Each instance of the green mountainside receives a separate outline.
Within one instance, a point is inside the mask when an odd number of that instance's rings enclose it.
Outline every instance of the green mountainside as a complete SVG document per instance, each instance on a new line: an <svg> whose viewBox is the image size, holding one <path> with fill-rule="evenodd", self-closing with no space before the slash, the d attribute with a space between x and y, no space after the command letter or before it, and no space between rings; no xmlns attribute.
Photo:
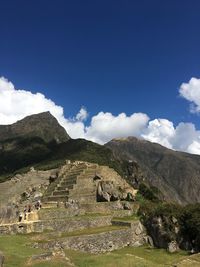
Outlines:
<svg viewBox="0 0 200 267"><path fill-rule="evenodd" d="M26 118L11 125L5 126L0 126L0 181L3 181L10 177L13 173L25 171L32 166L41 169L49 169L59 167L66 159L77 160L81 160L110 166L122 174L122 170L120 164L114 159L112 151L110 149L92 142L82 139L78 139L74 140L69 137L64 128L60 126L56 119L48 112L46 112L26 117Z"/></svg>
<svg viewBox="0 0 200 267"><path fill-rule="evenodd" d="M4 126L0 126L0 181L4 181L17 172L22 172L33 166L39 169L48 169L55 168L63 164L66 159L77 160L82 160L112 167L122 176L134 186L138 189L139 184L144 183L151 188L157 188L158 195L168 202L175 202L181 204L193 203L200 202L200 156L174 151L166 148L158 144L153 143L133 137L118 139L114 139L104 146L82 139L71 140L65 130L49 112L39 114L30 116L12 125Z"/></svg>

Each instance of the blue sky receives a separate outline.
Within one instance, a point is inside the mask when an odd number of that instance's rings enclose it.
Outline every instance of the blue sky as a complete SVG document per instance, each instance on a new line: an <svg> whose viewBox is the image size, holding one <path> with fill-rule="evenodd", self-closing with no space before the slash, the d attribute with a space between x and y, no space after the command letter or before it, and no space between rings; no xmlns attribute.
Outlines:
<svg viewBox="0 0 200 267"><path fill-rule="evenodd" d="M151 120L158 118L165 118L177 125L181 122L193 122L198 130L200 127L198 111L194 114L189 111L189 102L179 95L179 88L183 82L188 83L191 77L200 78L200 28L200 2L196 0L170 0L166 1L156 0L109 0L103 1L33 0L29 1L19 0L1 0L1 6L0 27L1 31L0 50L0 75L11 81L17 89L29 90L33 93L40 92L60 106L64 108L65 117L73 117L79 111L81 106L86 107L91 117L102 111L111 113L115 116L124 111L129 117L133 113L141 112L147 114ZM84 125L90 126L90 119Z"/></svg>

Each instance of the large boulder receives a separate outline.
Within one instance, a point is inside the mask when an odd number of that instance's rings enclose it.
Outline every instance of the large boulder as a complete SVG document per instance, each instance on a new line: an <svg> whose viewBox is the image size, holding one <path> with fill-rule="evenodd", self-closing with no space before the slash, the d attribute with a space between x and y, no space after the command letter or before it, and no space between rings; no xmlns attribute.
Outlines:
<svg viewBox="0 0 200 267"><path fill-rule="evenodd" d="M150 236L151 236L156 247L168 249L168 245L172 240L176 240L176 233L175 235L174 231L168 231L165 226L170 224L168 218L159 216L155 216L155 217L149 219L145 226L147 227L147 230Z"/></svg>
<svg viewBox="0 0 200 267"><path fill-rule="evenodd" d="M115 184L111 181L101 181L98 183L97 192L97 200L100 201L111 201L120 200L122 198L122 194Z"/></svg>
<svg viewBox="0 0 200 267"><path fill-rule="evenodd" d="M192 246L190 242L188 242L187 238L185 238L180 230L180 226L177 219L173 216L167 216L162 215L158 216L150 216L148 220L147 220L145 224L148 233L152 238L154 245L159 248L164 248L168 250L171 253L175 252L179 250L179 248L188 250L192 250Z"/></svg>
<svg viewBox="0 0 200 267"><path fill-rule="evenodd" d="M179 247L176 241L170 241L172 242L168 243L168 247L167 250L171 253L177 252L179 249Z"/></svg>

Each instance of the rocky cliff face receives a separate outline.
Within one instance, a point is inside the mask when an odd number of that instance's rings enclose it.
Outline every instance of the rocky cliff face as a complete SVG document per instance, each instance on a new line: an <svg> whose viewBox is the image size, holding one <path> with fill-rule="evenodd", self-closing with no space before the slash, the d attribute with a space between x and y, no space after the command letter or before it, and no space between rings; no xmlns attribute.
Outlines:
<svg viewBox="0 0 200 267"><path fill-rule="evenodd" d="M54 140L58 143L61 143L66 141L70 139L69 135L68 135L63 127L59 125L59 124L54 116L52 116L50 112L44 112L42 113L41 113L29 116L11 125L0 125L0 142L10 139L33 137L38 137L45 141L46 143L50 142Z"/></svg>
<svg viewBox="0 0 200 267"><path fill-rule="evenodd" d="M174 151L166 148L158 144L152 143L144 140L140 140L134 137L130 137L122 139L114 139L105 145L112 150L116 158L120 160L125 160L135 162L138 164L142 171L142 175L138 177L148 185L157 187L163 194L166 200L170 202L177 202L181 204L200 202L200 156Z"/></svg>

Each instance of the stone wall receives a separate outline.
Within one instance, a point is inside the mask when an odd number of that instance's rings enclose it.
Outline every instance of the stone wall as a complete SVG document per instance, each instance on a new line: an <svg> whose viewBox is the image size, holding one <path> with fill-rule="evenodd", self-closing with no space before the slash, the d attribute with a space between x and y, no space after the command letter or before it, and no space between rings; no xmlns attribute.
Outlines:
<svg viewBox="0 0 200 267"><path fill-rule="evenodd" d="M99 166L97 174L101 177L102 177L104 181L112 181L117 185L121 187L124 191L128 193L128 192L132 193L133 196L135 196L137 192L137 190L133 189L133 187L128 184L125 179L124 179L113 169L107 166Z"/></svg>
<svg viewBox="0 0 200 267"><path fill-rule="evenodd" d="M38 212L38 216L39 220L47 220L55 218L56 219L68 218L71 217L83 215L85 214L85 211L86 210L77 208L78 209L72 208L52 208L48 209L42 209Z"/></svg>
<svg viewBox="0 0 200 267"><path fill-rule="evenodd" d="M1 183L0 184L0 202L2 206L7 205L9 204L7 203L20 203L21 199L21 195L26 192L29 193L34 189L34 194L33 196L45 190L49 183L49 177L52 171L53 170L43 171L30 170L29 172L22 174L17 174L11 179L5 182Z"/></svg>
<svg viewBox="0 0 200 267"><path fill-rule="evenodd" d="M129 202L129 203L131 210L125 210L124 207L125 201L115 201L111 202L96 202L91 204L87 203L82 203L80 204L80 208L85 210L87 212L96 213L111 214L115 217L121 217L130 216L137 213L139 207L137 203L133 202Z"/></svg>
<svg viewBox="0 0 200 267"><path fill-rule="evenodd" d="M38 244L38 246L44 249L53 249L56 247L60 247L69 249L80 250L80 251L94 253L94 254L107 252L122 248L128 246L138 246L143 245L146 241L146 234L144 230L141 226L139 222L135 222L134 227L105 232L97 234L87 235L68 237L62 238L56 241L51 241L46 243Z"/></svg>
<svg viewBox="0 0 200 267"><path fill-rule="evenodd" d="M9 224L1 225L0 228L0 235L7 234L27 233L36 232L50 231L69 232L90 228L92 228L104 226L108 226L112 224L111 222L112 216L98 216L100 217L80 218L58 219L52 219L40 221L32 222L21 223Z"/></svg>
<svg viewBox="0 0 200 267"><path fill-rule="evenodd" d="M34 228L34 232L42 232L46 230L55 231L65 232L69 232L90 228L105 226L111 225L111 216L102 216L100 217L91 218L67 219L55 219L35 222L33 226Z"/></svg>

